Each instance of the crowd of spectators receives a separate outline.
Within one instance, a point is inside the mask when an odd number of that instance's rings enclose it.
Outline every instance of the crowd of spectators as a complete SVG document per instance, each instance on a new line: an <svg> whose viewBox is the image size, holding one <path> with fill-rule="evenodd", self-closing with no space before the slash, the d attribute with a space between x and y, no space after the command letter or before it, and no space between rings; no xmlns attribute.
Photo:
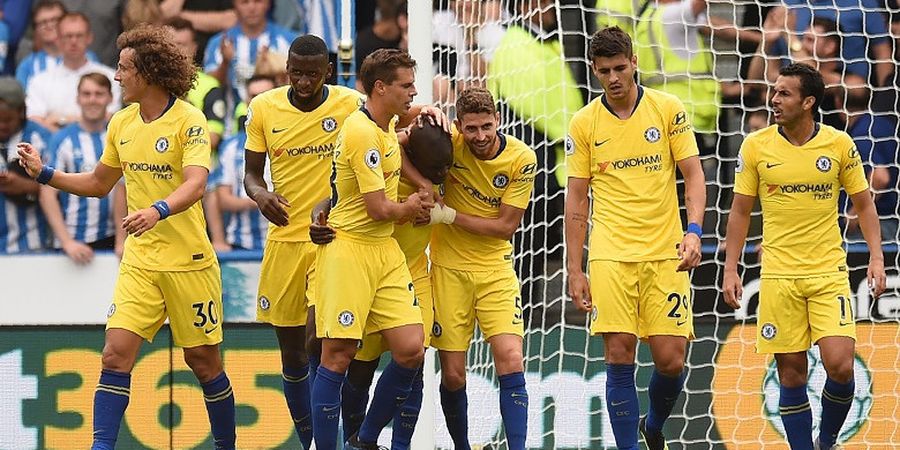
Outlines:
<svg viewBox="0 0 900 450"><path fill-rule="evenodd" d="M495 95L502 117L503 132L515 135L537 151L539 167L534 197L522 230L515 238L526 298L540 294L546 261L561 258L562 197L565 180L563 144L570 116L598 95L585 57L584 40L596 28L616 24L633 35L642 85L673 93L683 99L695 129L709 185L712 223L723 224L720 215L728 207L732 168L742 135L770 124L767 100L779 67L794 61L811 65L824 75L828 90L821 121L848 132L856 140L876 196L885 241L897 241L898 216L897 101L900 7L895 0L758 0L723 9L706 0L435 0L432 31L433 99L452 116L456 93L472 85L486 86ZM352 81L352 71L338 80L340 0L0 0L0 136L0 254L59 248L77 262L87 263L94 249L112 249L122 242L115 235L115 199L86 199L61 195L28 179L15 163L15 142L28 139L62 170L91 171L105 142L104 121L122 106L114 74L118 55L114 41L121 32L142 23L172 26L180 46L198 62L198 82L186 99L206 113L217 163L204 203L216 250L261 249L267 224L242 189L243 119L249 97L286 82L285 63L289 44L300 33L315 33L324 39L337 66L331 83ZM407 0L355 1L355 67L377 47L407 48L409 37ZM842 211L848 239L859 238L853 210ZM735 60L733 74L722 68L725 55Z"/></svg>

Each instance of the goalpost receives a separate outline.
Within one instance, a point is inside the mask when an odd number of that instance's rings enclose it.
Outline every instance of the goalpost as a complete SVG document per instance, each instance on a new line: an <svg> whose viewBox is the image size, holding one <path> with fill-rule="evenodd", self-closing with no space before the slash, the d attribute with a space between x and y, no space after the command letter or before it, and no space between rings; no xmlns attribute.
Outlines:
<svg viewBox="0 0 900 450"><path fill-rule="evenodd" d="M671 448L787 448L777 407L778 387L773 358L755 353L759 262L755 247L762 235L756 211L747 249L743 259L744 307L736 312L725 306L719 288L725 255L717 248L724 238L737 152L752 111L765 111L765 104L750 104L741 99L725 104L722 99L734 87L748 84L738 76L739 60L755 52L738 49L735 38L712 32L701 49L711 58L713 70L707 77L716 81L718 116L709 132L713 152L702 157L707 177L708 194L703 263L692 275L696 338L689 347L686 388L664 430ZM563 194L545 186L532 197L547 206L528 213L518 233L517 266L524 290L537 293L526 308L526 376L530 398L528 448L614 448L614 439L606 414L604 395L605 370L601 340L587 336L584 315L574 312L565 293L563 244L558 238L541 241L543 249L528 246L536 238L528 232L558 233L563 219L553 205ZM564 71L571 71L578 91L588 95L588 101L599 95L598 84L585 76L590 71L585 48L599 13L634 20L632 15L618 13L612 6L641 7L643 0L610 0L598 3L593 0L568 1L508 0L493 2L457 1L461 4L500 5L499 10L469 9L482 15L454 23L446 11L432 11L430 1L409 1L410 51L419 63L416 102L440 101L452 113L452 90L471 83L491 86L493 50L515 51L499 42L505 31L527 19L510 3L545 4L554 9L559 33L542 36L564 50L565 57L549 69L540 61L522 57L516 70L525 78L539 75L568 84ZM852 307L857 317L856 400L839 438L854 448L887 448L900 443L900 335L896 235L885 245L888 291L878 300L871 298L864 282L868 257L864 244L849 245L848 266L853 294ZM473 446L498 449L506 446L498 404L498 388L489 349L482 336L476 336L468 356L469 434ZM574 111L566 104L561 111L548 109L561 102L548 97L569 88L547 82L528 91L533 106L530 117L504 115L504 128L512 134L525 130L530 140L541 143L545 152L560 151L565 137L543 128L547 122L566 123ZM425 400L413 448L453 448L438 404L435 356L429 352ZM758 2L747 0L732 2L709 0L707 13L714 29L728 28ZM813 408L815 430L818 426L819 400L825 376L815 348L810 353L809 394ZM647 406L646 387L653 368L646 345L639 346L637 382L644 414ZM548 181L564 168L564 159L558 158L555 166L541 168ZM892 185L878 189L878 195L897 194L896 177ZM433 37L437 38L436 64L431 66ZM735 27L736 32L763 31L758 27ZM900 169L896 156L887 166L892 172ZM703 103L699 98L681 98L688 105ZM881 220L899 218L896 208ZM843 39L860 34L839 32ZM876 88L876 99L888 91ZM882 114L897 119L895 111ZM508 105L522 99L504 99ZM557 177L564 188L565 178Z"/></svg>

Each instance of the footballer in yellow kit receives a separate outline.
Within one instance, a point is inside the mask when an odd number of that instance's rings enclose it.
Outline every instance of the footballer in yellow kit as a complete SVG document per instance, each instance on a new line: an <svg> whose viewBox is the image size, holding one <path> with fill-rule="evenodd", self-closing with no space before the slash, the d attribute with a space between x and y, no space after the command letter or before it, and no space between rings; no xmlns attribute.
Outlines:
<svg viewBox="0 0 900 450"><path fill-rule="evenodd" d="M307 320L308 301L313 291L308 286L314 270L316 246L309 241L310 212L317 201L329 195L328 179L332 165L331 161L339 130L348 116L359 108L363 98L355 91L344 87L325 85L322 89L323 102L310 112L302 111L291 103L292 86L280 87L261 94L251 102L248 110L246 151L267 154L271 167L273 190L287 201L287 224L280 226L271 222L262 261L257 306L257 320L281 327L304 326Z"/></svg>
<svg viewBox="0 0 900 450"><path fill-rule="evenodd" d="M847 336L855 339L855 328L845 251L838 223L837 203L841 187L850 195L869 190L869 186L854 142L848 135L829 126L817 123L815 133L809 141L797 148L782 135L779 126L773 125L749 135L742 144L735 182L735 193L759 198L762 206L763 230L762 259L757 348L761 353L789 353L808 349L812 343L825 336Z"/></svg>
<svg viewBox="0 0 900 450"><path fill-rule="evenodd" d="M589 267L591 296L596 299L591 310L591 333L625 332L644 338L651 335L673 335L690 337L693 331L689 280L687 273L676 270L680 263L678 250L683 234L676 193L675 170L677 162L698 155L698 148L683 106L675 96L637 85L637 103L630 119L621 120L611 112L604 96L592 102L573 117L567 142L567 169L569 177L589 179L592 199L591 229L589 245Z"/></svg>
<svg viewBox="0 0 900 450"><path fill-rule="evenodd" d="M435 347L442 350L463 351L468 349L473 334L476 319L486 339L501 334L525 335L519 282L513 267L512 245L508 239L478 235L458 225L437 225L431 243L432 273L435 301L435 320L432 332ZM454 161L445 186L444 203L458 212L483 218L495 219L499 216L501 205L507 205L524 211L530 201L536 169L536 158L533 151L515 137L498 133L499 150L493 159L481 160L472 154L458 129L454 128L452 136Z"/></svg>
<svg viewBox="0 0 900 450"><path fill-rule="evenodd" d="M216 344L222 341L222 321L221 277L216 255L208 239L195 239L207 234L201 203L197 201L187 210L157 223L153 229L139 236L132 235L126 241L113 301L108 314L107 328L124 328L150 341L168 316L175 344L182 347ZM182 100L173 98L167 110L160 118L146 124L141 117L139 105L135 103L116 114L110 122L106 145L100 163L122 169L127 187L127 202L130 213L167 196L183 183L183 167L197 166L209 169L211 153L204 115Z"/></svg>
<svg viewBox="0 0 900 450"><path fill-rule="evenodd" d="M434 322L434 306L428 256L426 252L431 236L433 227L429 225L415 225L412 221L402 224L395 224L393 237L401 248L412 279L415 301L421 311L423 327L425 338L424 347L430 346L432 326ZM372 361L379 358L381 354L388 350L380 334L375 333L365 335L355 358L362 361ZM398 186L398 197L403 200L409 195L417 191L417 187L401 176Z"/></svg>
<svg viewBox="0 0 900 450"><path fill-rule="evenodd" d="M337 339L362 339L364 335L387 329L422 322L421 315L417 304L411 277L404 255L397 242L392 237L394 226L392 221L375 221L368 214L363 194L383 189L387 199L395 201L398 197L398 184L400 175L401 151L394 128L397 118L393 119L387 131L380 129L365 109L361 108L349 116L341 131L338 145L333 158L331 209L328 222L337 231L334 241L318 248L317 271L323 274L354 274L353 280L338 276L322 276L316 282L316 319L317 337Z"/></svg>

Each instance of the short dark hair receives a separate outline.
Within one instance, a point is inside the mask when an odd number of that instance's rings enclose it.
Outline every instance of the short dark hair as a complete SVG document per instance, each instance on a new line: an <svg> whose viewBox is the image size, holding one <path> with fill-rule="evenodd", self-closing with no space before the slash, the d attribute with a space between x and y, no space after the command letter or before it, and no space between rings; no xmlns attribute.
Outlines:
<svg viewBox="0 0 900 450"><path fill-rule="evenodd" d="M176 31L189 30L193 36L196 36L196 30L191 22L181 17L177 16L168 20L165 24L171 27Z"/></svg>
<svg viewBox="0 0 900 450"><path fill-rule="evenodd" d="M633 44L630 36L617 26L612 26L597 31L591 37L589 45L589 57L592 62L594 58L601 57L613 57L621 54L628 58L633 57Z"/></svg>
<svg viewBox="0 0 900 450"><path fill-rule="evenodd" d="M396 79L396 70L400 68L405 68L414 69L416 66L416 62L406 51L395 49L382 48L375 51L366 57L361 65L359 77L362 83L364 91L367 95L371 94L376 81L380 80L385 83L390 84Z"/></svg>
<svg viewBox="0 0 900 450"><path fill-rule="evenodd" d="M318 56L323 55L327 57L329 55L329 51L324 40L317 36L310 34L297 37L293 41L289 50L289 54L294 54L298 56Z"/></svg>
<svg viewBox="0 0 900 450"><path fill-rule="evenodd" d="M266 81L271 82L273 86L277 87L278 83L274 76L263 74L254 74L245 82L245 86L249 86L251 84L255 82L262 81Z"/></svg>
<svg viewBox="0 0 900 450"><path fill-rule="evenodd" d="M793 63L783 67L779 71L779 76L784 76L797 77L800 82L800 92L803 97L815 97L815 102L811 111L814 113L818 112L825 94L825 84L821 74L810 66L799 63Z"/></svg>
<svg viewBox="0 0 900 450"><path fill-rule="evenodd" d="M812 21L811 28L818 26L823 28L824 32L824 38L835 41L840 48L841 39L837 22L828 18L820 17L815 17Z"/></svg>
<svg viewBox="0 0 900 450"><path fill-rule="evenodd" d="M85 81L91 81L95 83L106 90L111 93L111 89L112 87L110 79L105 75L97 72L93 72L82 75L79 80L78 86L79 90L81 86Z"/></svg>
<svg viewBox="0 0 900 450"><path fill-rule="evenodd" d="M65 5L61 0L40 0L34 5L32 10L31 21L34 22L35 17L38 11L49 9L60 9L64 15L68 13L68 10Z"/></svg>
<svg viewBox="0 0 900 450"><path fill-rule="evenodd" d="M459 93L455 104L457 117L461 120L465 114L477 114L482 113L495 114L497 110L492 94L486 89L482 87L470 87Z"/></svg>

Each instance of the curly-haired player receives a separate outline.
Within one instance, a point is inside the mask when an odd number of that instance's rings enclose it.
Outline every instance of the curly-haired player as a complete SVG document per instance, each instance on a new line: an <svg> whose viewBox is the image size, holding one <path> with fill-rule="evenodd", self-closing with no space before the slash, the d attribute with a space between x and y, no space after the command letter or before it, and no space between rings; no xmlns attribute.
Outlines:
<svg viewBox="0 0 900 450"><path fill-rule="evenodd" d="M203 113L180 98L191 88L196 72L191 60L177 47L168 28L139 27L121 35L116 43L121 50L115 80L121 84L123 100L131 105L112 116L101 161L91 173L64 173L42 164L39 153L28 143L19 144L20 163L40 182L77 195L100 197L107 194L124 174L129 212L122 225L128 233L112 304L109 309L101 376L94 396L94 449L113 449L121 421L130 396L130 375L143 339L151 341L168 316L175 345L183 347L185 360L202 385L216 449L235 449L235 408L231 385L224 372L219 347L222 337L221 277L217 259L205 230L205 222L200 200L205 190L211 157L210 145Z"/></svg>

